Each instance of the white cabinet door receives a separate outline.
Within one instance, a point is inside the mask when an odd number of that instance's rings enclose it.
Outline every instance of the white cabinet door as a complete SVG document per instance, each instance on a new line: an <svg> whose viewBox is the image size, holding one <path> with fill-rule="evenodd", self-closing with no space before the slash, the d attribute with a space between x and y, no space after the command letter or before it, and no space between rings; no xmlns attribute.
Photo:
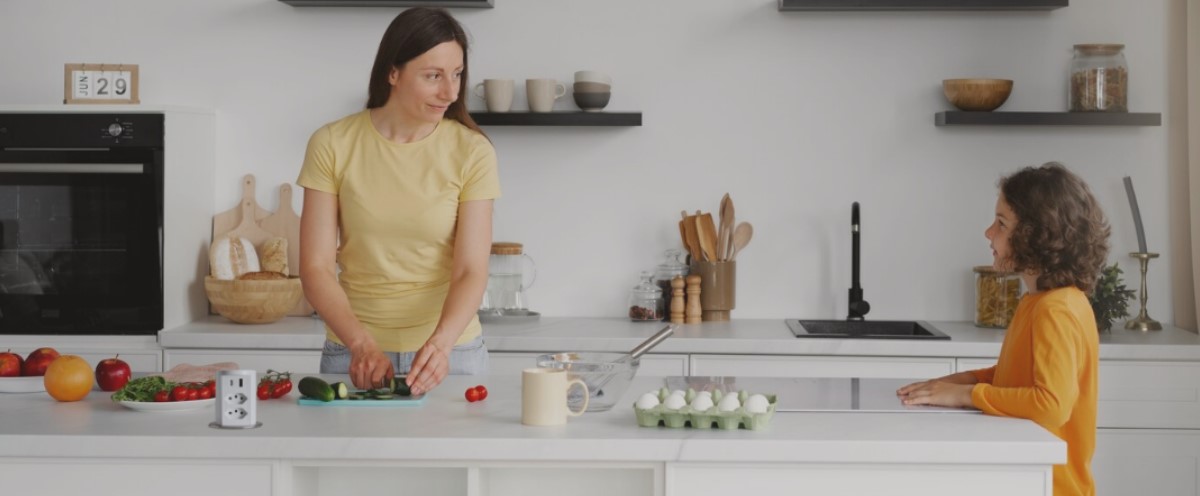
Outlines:
<svg viewBox="0 0 1200 496"><path fill-rule="evenodd" d="M233 350L211 349L164 349L164 369L167 370L179 364L203 365L222 362L233 362L243 369L251 369L262 373L269 369L279 371L289 371L295 373L319 373L321 351L273 350Z"/></svg>
<svg viewBox="0 0 1200 496"><path fill-rule="evenodd" d="M658 354L648 354L641 357L639 368L637 372L637 376L683 376L688 375L688 355ZM493 375L519 375L521 370L536 367L536 357L543 353L511 352L500 352L490 351L489 356L489 373Z"/></svg>
<svg viewBox="0 0 1200 496"><path fill-rule="evenodd" d="M940 377L953 372L955 364L954 358L865 357L796 356L713 355L691 355L690 375L697 376L785 377L848 377L914 379Z"/></svg>
<svg viewBox="0 0 1200 496"><path fill-rule="evenodd" d="M1200 492L1198 485L1200 478L1200 431L1124 429L1098 429L1096 453L1093 458L1092 469L1098 496L1126 496L1130 495L1159 496L1197 496Z"/></svg>

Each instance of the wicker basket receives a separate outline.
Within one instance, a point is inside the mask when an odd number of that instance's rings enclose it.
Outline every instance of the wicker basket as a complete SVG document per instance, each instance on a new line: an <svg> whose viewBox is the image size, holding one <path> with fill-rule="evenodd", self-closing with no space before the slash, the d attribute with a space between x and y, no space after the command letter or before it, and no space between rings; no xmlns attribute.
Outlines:
<svg viewBox="0 0 1200 496"><path fill-rule="evenodd" d="M221 315L235 322L245 324L263 324L276 321L287 315L289 311L297 305L303 293L300 279L296 277L274 280L222 280L206 275L205 282L205 291L214 310Z"/></svg>

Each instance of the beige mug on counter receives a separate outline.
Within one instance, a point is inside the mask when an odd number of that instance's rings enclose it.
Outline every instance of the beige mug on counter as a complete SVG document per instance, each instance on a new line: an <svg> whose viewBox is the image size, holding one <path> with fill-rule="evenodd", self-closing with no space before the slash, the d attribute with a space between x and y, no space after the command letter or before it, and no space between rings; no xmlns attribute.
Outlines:
<svg viewBox="0 0 1200 496"><path fill-rule="evenodd" d="M474 93L485 100L486 106L489 112L508 112L511 108L514 95L514 81L510 79L486 79L474 86Z"/></svg>
<svg viewBox="0 0 1200 496"><path fill-rule="evenodd" d="M552 111L555 101L566 94L566 87L554 79L526 79L526 91L529 107L532 112L546 113Z"/></svg>
<svg viewBox="0 0 1200 496"><path fill-rule="evenodd" d="M539 426L565 425L568 416L581 416L588 408L589 391L585 383L578 379L568 380L568 371L561 369L531 368L522 370L522 423L526 425ZM571 387L576 384L583 389L583 403L578 411L572 411L568 405L568 394Z"/></svg>

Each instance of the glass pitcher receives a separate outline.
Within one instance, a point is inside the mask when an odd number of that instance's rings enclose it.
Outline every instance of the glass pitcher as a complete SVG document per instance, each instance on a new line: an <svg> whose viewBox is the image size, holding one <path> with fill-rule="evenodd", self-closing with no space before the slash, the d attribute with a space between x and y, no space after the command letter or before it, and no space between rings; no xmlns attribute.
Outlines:
<svg viewBox="0 0 1200 496"><path fill-rule="evenodd" d="M508 242L496 242L492 244L489 260L489 274L487 287L480 310L499 314L511 310L525 310L529 305L523 292L531 287L536 277L536 268L532 258L523 253L523 244Z"/></svg>

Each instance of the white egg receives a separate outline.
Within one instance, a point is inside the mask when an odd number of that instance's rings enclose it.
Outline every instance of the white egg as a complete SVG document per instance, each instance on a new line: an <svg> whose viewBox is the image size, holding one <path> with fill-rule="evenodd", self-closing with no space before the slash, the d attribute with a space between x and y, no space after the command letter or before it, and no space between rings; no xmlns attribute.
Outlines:
<svg viewBox="0 0 1200 496"><path fill-rule="evenodd" d="M670 395L675 396L673 395L677 395L681 397L685 396L685 392L682 390L673 390L675 391L671 391Z"/></svg>
<svg viewBox="0 0 1200 496"><path fill-rule="evenodd" d="M687 405L687 404L682 394L678 395L672 394L667 398L663 404L667 409L674 410L678 410L683 407Z"/></svg>
<svg viewBox="0 0 1200 496"><path fill-rule="evenodd" d="M636 407L640 409L649 409L654 407L660 404L657 394L647 393L642 395L636 403Z"/></svg>
<svg viewBox="0 0 1200 496"><path fill-rule="evenodd" d="M741 406L736 394L728 394L721 399L718 405L718 409L723 412L727 412L736 410Z"/></svg>
<svg viewBox="0 0 1200 496"><path fill-rule="evenodd" d="M692 401L691 406L692 408L698 411L706 411L712 408L714 404L710 396L704 395L699 395Z"/></svg>
<svg viewBox="0 0 1200 496"><path fill-rule="evenodd" d="M767 398L761 394L750 395L745 404L746 411L750 413L763 413L767 412L769 405Z"/></svg>
<svg viewBox="0 0 1200 496"><path fill-rule="evenodd" d="M712 392L710 391L702 391L697 394L701 396L706 396L710 398L712 397Z"/></svg>

